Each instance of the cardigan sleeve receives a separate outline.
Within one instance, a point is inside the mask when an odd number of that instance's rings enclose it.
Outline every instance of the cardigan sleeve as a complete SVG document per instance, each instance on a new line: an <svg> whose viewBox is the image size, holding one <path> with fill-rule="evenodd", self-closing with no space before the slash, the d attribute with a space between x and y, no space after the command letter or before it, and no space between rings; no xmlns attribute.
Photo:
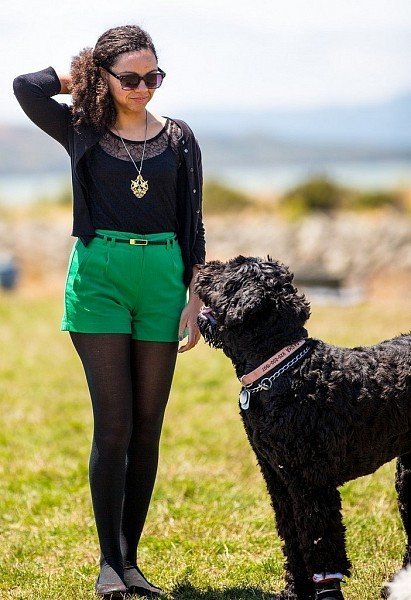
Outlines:
<svg viewBox="0 0 411 600"><path fill-rule="evenodd" d="M14 79L13 86L15 95L20 105L30 120L49 135L58 141L68 152L69 142L69 127L71 123L71 116L69 107L65 104L60 104L51 97L61 92L61 86L60 81L55 71L51 66L41 71L18 76Z"/></svg>
<svg viewBox="0 0 411 600"><path fill-rule="evenodd" d="M195 234L195 243L192 252L191 261L192 265L199 264L204 264L205 260L205 231L202 216L202 202L199 209L197 228ZM201 151L198 143L195 139L195 146L197 161L196 165L199 181L199 188L202 200L203 180L202 162Z"/></svg>

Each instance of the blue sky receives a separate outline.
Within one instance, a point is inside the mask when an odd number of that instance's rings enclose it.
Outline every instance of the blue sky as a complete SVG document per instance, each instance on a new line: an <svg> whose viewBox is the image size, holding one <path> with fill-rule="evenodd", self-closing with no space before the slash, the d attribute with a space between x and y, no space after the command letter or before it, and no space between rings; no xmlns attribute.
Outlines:
<svg viewBox="0 0 411 600"><path fill-rule="evenodd" d="M184 118L184 111L193 109L258 110L269 108L300 108L329 105L351 105L382 101L411 91L411 0L405 0L221 0L150 0L106 2L99 0L52 2L48 0L15 0L4 7L0 15L0 40L2 85L0 89L1 123L26 122L11 92L12 79L17 74L37 70L51 64L60 72L68 71L71 57L85 46L93 46L96 39L106 28L127 23L137 23L149 31L157 48L160 66L167 71L167 78L152 104L152 111Z"/></svg>

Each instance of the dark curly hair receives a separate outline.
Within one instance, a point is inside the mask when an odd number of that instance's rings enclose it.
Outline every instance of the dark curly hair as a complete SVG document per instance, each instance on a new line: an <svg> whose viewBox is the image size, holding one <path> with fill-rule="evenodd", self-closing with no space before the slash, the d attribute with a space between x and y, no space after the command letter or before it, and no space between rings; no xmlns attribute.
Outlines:
<svg viewBox="0 0 411 600"><path fill-rule="evenodd" d="M100 67L111 67L120 54L147 49L152 51L157 60L157 55L151 38L147 32L135 25L127 25L109 29L99 37L94 48L84 48L77 56L73 57L70 70L72 82L71 87L73 120L76 125L81 124L89 125L96 129L113 126L116 116L115 107L106 82L100 72Z"/></svg>

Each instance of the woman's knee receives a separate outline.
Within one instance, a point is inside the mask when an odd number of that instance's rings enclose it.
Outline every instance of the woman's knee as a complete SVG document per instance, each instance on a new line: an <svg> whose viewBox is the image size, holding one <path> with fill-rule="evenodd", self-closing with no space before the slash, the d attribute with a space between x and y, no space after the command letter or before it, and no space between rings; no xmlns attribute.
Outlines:
<svg viewBox="0 0 411 600"><path fill-rule="evenodd" d="M99 454L108 456L121 455L125 455L130 442L132 431L131 423L127 424L110 423L109 425L99 426L96 423L94 431L94 442L98 450Z"/></svg>

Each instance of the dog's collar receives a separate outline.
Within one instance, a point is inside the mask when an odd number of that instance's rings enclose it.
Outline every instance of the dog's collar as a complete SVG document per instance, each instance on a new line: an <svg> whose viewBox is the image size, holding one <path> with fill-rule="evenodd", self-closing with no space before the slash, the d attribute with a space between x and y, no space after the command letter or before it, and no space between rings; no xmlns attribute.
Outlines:
<svg viewBox="0 0 411 600"><path fill-rule="evenodd" d="M275 369L273 374L269 377L265 377L254 387L250 389L250 384L243 387L239 399L240 405L243 410L249 409L251 394L263 390L267 390L271 389L273 382L281 376L281 375L298 362L308 353L313 349L312 344L304 342L302 345L298 345L297 349L290 354L291 358L283 365L277 369Z"/></svg>
<svg viewBox="0 0 411 600"><path fill-rule="evenodd" d="M293 343L279 351L266 361L255 369L239 378L240 382L245 386L248 386L252 384L268 372L283 362L298 350L306 343L306 339L302 339Z"/></svg>

